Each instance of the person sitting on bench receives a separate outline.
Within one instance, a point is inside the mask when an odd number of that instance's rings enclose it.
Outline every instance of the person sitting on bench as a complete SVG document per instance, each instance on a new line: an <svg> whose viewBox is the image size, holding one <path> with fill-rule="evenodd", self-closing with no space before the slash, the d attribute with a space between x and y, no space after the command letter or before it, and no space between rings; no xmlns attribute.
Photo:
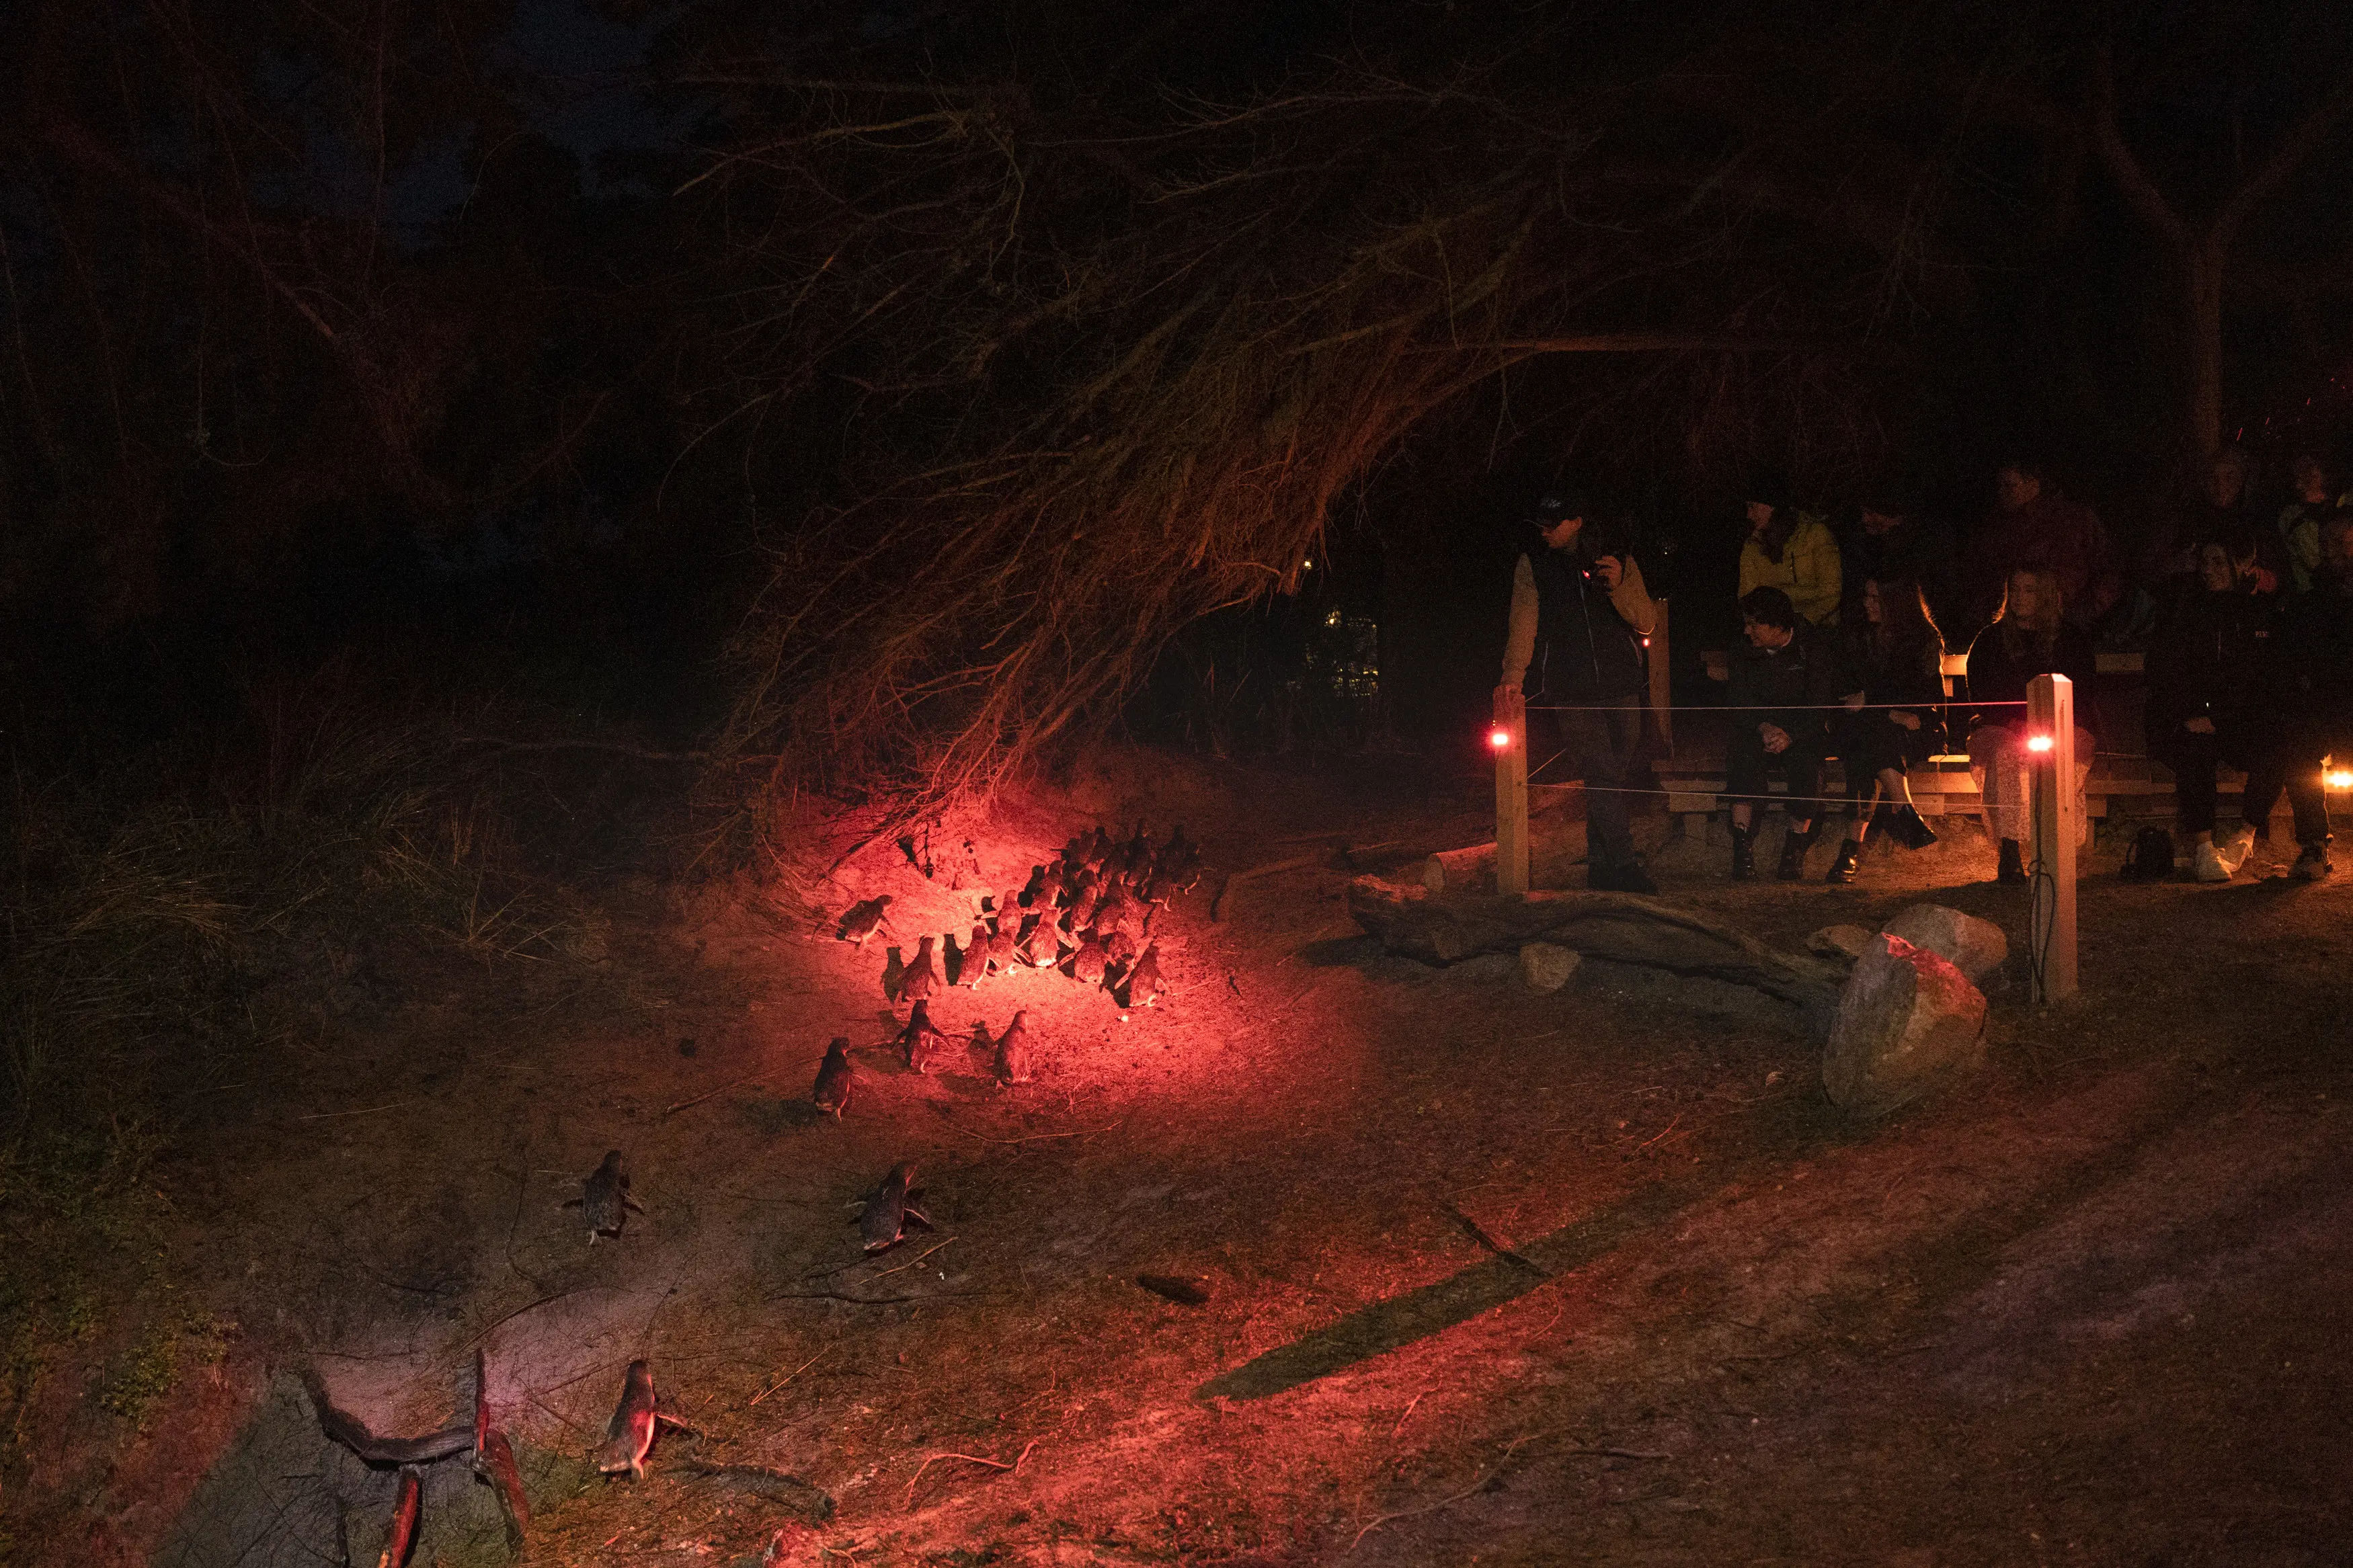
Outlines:
<svg viewBox="0 0 2353 1568"><path fill-rule="evenodd" d="M1751 837L1757 804L1769 799L1768 773L1778 768L1787 777L1788 826L1776 875L1783 881L1801 877L1805 854L1814 838L1820 812L1820 770L1831 717L1848 689L1841 675L1839 650L1831 635L1800 619L1785 592L1760 586L1738 600L1747 643L1731 650L1727 700L1733 720L1726 756L1726 794L1732 797L1733 879L1746 880L1756 874Z"/></svg>
<svg viewBox="0 0 2353 1568"><path fill-rule="evenodd" d="M2023 567L2009 574L2004 601L1994 622L1975 638L1968 653L1968 695L1976 710L1967 746L1989 833L2000 840L1998 882L2022 885L2028 880L2020 846L2028 830L2028 723L2024 705L2030 680L2048 673L2067 676L2074 684L2076 788L2080 794L2091 770L2096 741L2087 726L2095 654L2088 633L2063 621L2062 594L2053 573Z"/></svg>
<svg viewBox="0 0 2353 1568"><path fill-rule="evenodd" d="M1943 645L1916 578L1898 576L1863 581L1856 613L1848 617L1848 676L1862 687L1847 698L1855 710L1841 718L1841 747L1849 795L1850 829L1825 879L1834 885L1852 882L1862 849L1873 831L1884 828L1908 849L1923 848L1937 840L1911 801L1907 769L1936 752L1941 727Z"/></svg>
<svg viewBox="0 0 2353 1568"><path fill-rule="evenodd" d="M2318 528L2320 552L2313 591L2293 598L2283 607L2271 644L2273 688L2281 715L2288 795L2302 850L2292 872L2302 880L2318 880L2331 874L2325 772L2353 768L2353 514L2341 511L2327 516Z"/></svg>
<svg viewBox="0 0 2353 1568"><path fill-rule="evenodd" d="M2200 882L2226 882L2243 861L2283 791L2282 769L2271 716L2261 698L2261 658L2270 630L2274 595L2257 594L2253 557L2239 555L2227 541L2211 540L2193 548L2196 574L2174 585L2147 652L2146 729L2148 752L2175 775L2179 831L2190 852L2193 874ZM2223 762L2247 772L2242 824L2224 847L2214 842L2218 802L2217 768Z"/></svg>

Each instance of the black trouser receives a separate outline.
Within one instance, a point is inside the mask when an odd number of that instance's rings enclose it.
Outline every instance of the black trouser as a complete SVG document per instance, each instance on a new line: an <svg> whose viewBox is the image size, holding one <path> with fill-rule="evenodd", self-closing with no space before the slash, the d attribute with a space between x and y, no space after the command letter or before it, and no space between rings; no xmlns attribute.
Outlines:
<svg viewBox="0 0 2353 1568"><path fill-rule="evenodd" d="M1820 733L1791 734L1789 746L1777 756L1767 752L1757 726L1743 716L1731 733L1726 754L1726 795L1735 802L1745 801L1757 805L1769 805L1768 774L1777 768L1784 772L1788 788L1786 806L1793 820L1817 821L1823 814L1820 776L1825 741Z"/></svg>
<svg viewBox="0 0 2353 1568"><path fill-rule="evenodd" d="M2288 721L2278 753L2285 771L2285 791L2294 813L2295 837L2300 845L2314 847L2327 843L2331 836L2322 759L2326 758L2337 768L2353 767L2353 721L2341 717L2336 721Z"/></svg>
<svg viewBox="0 0 2353 1568"><path fill-rule="evenodd" d="M2208 832L2215 827L2218 812L2217 766L2224 763L2245 772L2247 778L2242 803L2242 818L2252 824L2265 823L2283 792L2284 761L2281 739L2273 724L2252 718L2219 721L2214 734L2200 734L2179 728L2148 737L2149 753L2174 774L2179 828L2189 834Z"/></svg>
<svg viewBox="0 0 2353 1568"><path fill-rule="evenodd" d="M1878 774L1885 769L1907 775L1910 767L1934 752L1931 727L1935 721L1933 710L1925 705L1915 711L1922 721L1919 730L1908 730L1893 722L1887 709L1867 708L1848 716L1841 729L1840 753L1846 780L1850 815L1860 820L1863 803L1872 798L1878 788Z"/></svg>
<svg viewBox="0 0 2353 1568"><path fill-rule="evenodd" d="M1549 710L1541 706L1553 700L1539 695L1529 698L1530 776L1535 783L1557 784L1581 777L1587 787L1588 863L1608 866L1623 865L1633 858L1628 795L1621 792L1639 752L1642 715L1636 698L1601 699L1592 703Z"/></svg>

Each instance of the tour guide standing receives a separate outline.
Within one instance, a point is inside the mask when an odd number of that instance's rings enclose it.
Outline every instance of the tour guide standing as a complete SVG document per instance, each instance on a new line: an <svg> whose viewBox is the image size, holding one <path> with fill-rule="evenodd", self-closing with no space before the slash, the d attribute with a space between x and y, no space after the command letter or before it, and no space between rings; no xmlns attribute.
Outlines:
<svg viewBox="0 0 2353 1568"><path fill-rule="evenodd" d="M1531 750L1539 732L1546 737L1543 753L1565 752L1560 777L1582 776L1588 790L1588 887L1598 889L1652 894L1655 886L1634 856L1624 782L1637 754L1647 679L1644 640L1656 625L1657 613L1632 555L1605 549L1588 521L1585 499L1556 491L1540 498L1531 521L1537 537L1519 557L1514 571L1502 686L1525 691L1530 705Z"/></svg>

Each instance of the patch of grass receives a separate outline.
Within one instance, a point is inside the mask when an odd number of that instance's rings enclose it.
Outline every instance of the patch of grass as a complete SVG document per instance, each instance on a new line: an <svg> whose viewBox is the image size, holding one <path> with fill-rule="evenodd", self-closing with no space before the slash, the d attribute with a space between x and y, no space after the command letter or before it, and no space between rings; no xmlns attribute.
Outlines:
<svg viewBox="0 0 2353 1568"><path fill-rule="evenodd" d="M143 1427L149 1408L177 1383L180 1370L180 1337L171 1324L152 1321L142 1329L130 1347L112 1362L98 1393L98 1401L103 1408L139 1427Z"/></svg>

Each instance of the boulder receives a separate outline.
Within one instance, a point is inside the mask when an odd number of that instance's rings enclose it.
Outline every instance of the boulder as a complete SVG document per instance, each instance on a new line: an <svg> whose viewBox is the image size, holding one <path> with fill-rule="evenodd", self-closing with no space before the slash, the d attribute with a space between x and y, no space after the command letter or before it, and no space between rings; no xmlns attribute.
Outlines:
<svg viewBox="0 0 2353 1568"><path fill-rule="evenodd" d="M1883 931L1858 962L1841 994L1822 1067L1824 1086L1834 1104L1865 1118L1884 1115L1984 1063L1985 998L1957 967L1935 952Z"/></svg>
<svg viewBox="0 0 2353 1568"><path fill-rule="evenodd" d="M1955 965L1972 984L1980 984L2007 960L2007 938L1999 926L1948 907L1925 903L1908 907L1881 928L1915 946L1927 949Z"/></svg>
<svg viewBox="0 0 2353 1568"><path fill-rule="evenodd" d="M1836 924L1818 929L1806 938L1807 950L1817 956L1834 961L1851 963L1860 958L1873 942L1874 933L1866 928L1852 924Z"/></svg>
<svg viewBox="0 0 2353 1568"><path fill-rule="evenodd" d="M1582 954L1573 950L1548 942L1529 942L1520 948L1518 956L1522 979L1532 992L1548 994L1559 990L1575 973L1582 961Z"/></svg>

